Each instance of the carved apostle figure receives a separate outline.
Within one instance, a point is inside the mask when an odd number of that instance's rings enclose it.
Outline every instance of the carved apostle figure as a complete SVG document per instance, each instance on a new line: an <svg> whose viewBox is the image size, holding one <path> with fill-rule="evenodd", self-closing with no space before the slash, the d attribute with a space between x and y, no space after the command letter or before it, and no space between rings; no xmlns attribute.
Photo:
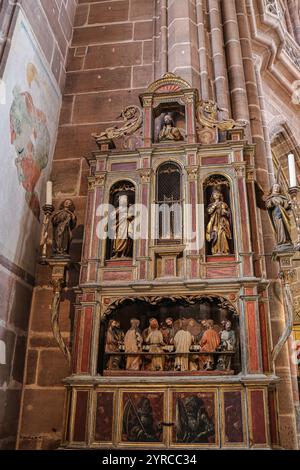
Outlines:
<svg viewBox="0 0 300 470"><path fill-rule="evenodd" d="M161 331L159 330L159 326L158 322L155 318L151 318L149 324L149 328L147 329L147 333L145 338L145 342L149 347L149 353L156 354L151 356L151 363L150 370L155 371L160 371L164 369L164 362L163 351L162 347L164 344L163 335Z"/></svg>
<svg viewBox="0 0 300 470"><path fill-rule="evenodd" d="M77 219L74 213L75 207L71 199L66 199L61 205L58 211L55 212L52 217L53 235L53 241L52 250L54 256L69 256L70 244L71 240L72 230L76 227Z"/></svg>
<svg viewBox="0 0 300 470"><path fill-rule="evenodd" d="M120 327L120 323L116 320L111 320L107 331L105 349L105 353L118 353L124 341L124 334ZM108 354L108 358L107 369L110 370L119 370L121 365L121 360L122 360L121 356L111 355Z"/></svg>
<svg viewBox="0 0 300 470"><path fill-rule="evenodd" d="M205 326L206 330L205 331L200 342L201 352L215 352L218 348L220 344L221 340L219 335L214 328L214 320L205 320ZM205 355L199 356L205 370L213 370L214 363L214 359L213 355Z"/></svg>
<svg viewBox="0 0 300 470"><path fill-rule="evenodd" d="M134 318L130 320L131 328L127 332L125 336L124 342L125 352L130 354L134 353L142 353L142 348L143 340L141 334L139 330L140 321ZM138 354L136 355L128 355L126 359L126 370L131 370L136 371L140 370L141 366L141 356Z"/></svg>
<svg viewBox="0 0 300 470"><path fill-rule="evenodd" d="M210 219L206 231L206 239L211 245L211 250L213 255L229 254L230 250L228 241L232 239L231 228L231 212L229 207L224 201L223 195L219 189L214 189L211 198L211 202L207 209Z"/></svg>
<svg viewBox="0 0 300 470"><path fill-rule="evenodd" d="M172 118L169 114L166 114L164 118L164 123L159 135L159 141L180 141L184 140L184 139L180 131L177 127L174 127L173 119Z"/></svg>
<svg viewBox="0 0 300 470"><path fill-rule="evenodd" d="M228 319L225 323L225 328L221 331L220 336L221 342L219 348L220 351L233 352L236 346L236 338L235 333L232 329L232 324ZM232 357L228 355L221 355L218 360L217 369L222 370L230 370Z"/></svg>
<svg viewBox="0 0 300 470"><path fill-rule="evenodd" d="M181 328L176 334L174 338L174 344L176 353L175 366L175 371L189 371L189 355L190 349L194 341L192 334L187 330L188 324L188 320L185 319L181 321Z"/></svg>
<svg viewBox="0 0 300 470"><path fill-rule="evenodd" d="M112 256L114 259L121 258L127 258L132 257L133 245L133 219L134 221L133 206L128 204L128 197L125 195L121 195L119 198L119 206L115 210L112 216L115 222L116 232L115 237L113 241L112 252Z"/></svg>
<svg viewBox="0 0 300 470"><path fill-rule="evenodd" d="M267 197L266 201L266 205L271 221L273 227L276 234L276 239L278 247L285 245L289 245L292 243L291 238L291 225L290 218L291 204L287 196L283 194L280 184L277 183L272 186L271 194Z"/></svg>

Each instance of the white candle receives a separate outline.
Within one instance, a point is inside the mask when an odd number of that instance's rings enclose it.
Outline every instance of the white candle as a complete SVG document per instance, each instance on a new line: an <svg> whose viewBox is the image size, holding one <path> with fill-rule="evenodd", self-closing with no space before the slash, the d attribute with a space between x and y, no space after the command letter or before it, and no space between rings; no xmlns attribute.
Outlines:
<svg viewBox="0 0 300 470"><path fill-rule="evenodd" d="M46 191L46 205L52 205L52 182L50 181L47 182Z"/></svg>
<svg viewBox="0 0 300 470"><path fill-rule="evenodd" d="M296 187L297 185L296 170L295 159L294 154L289 154L288 157L289 175L290 187Z"/></svg>

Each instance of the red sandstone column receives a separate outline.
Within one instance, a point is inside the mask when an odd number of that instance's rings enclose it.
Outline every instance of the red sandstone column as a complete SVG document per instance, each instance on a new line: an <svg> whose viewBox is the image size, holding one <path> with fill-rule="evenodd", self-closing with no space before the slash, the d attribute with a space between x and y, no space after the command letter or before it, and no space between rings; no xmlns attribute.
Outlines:
<svg viewBox="0 0 300 470"><path fill-rule="evenodd" d="M294 36L296 41L300 46L300 25L299 10L299 6L298 2L294 0L294 1L289 0L288 2L287 2L290 15L291 21L293 28Z"/></svg>
<svg viewBox="0 0 300 470"><path fill-rule="evenodd" d="M161 75L162 75L168 72L168 0L161 0L161 11L160 15L161 23Z"/></svg>
<svg viewBox="0 0 300 470"><path fill-rule="evenodd" d="M236 7L238 23L242 57L242 61L245 77L245 84L247 92L249 111L250 117L251 133L253 141L256 145L256 154L255 159L257 163L257 174L259 181L263 187L268 184L267 165L265 137L262 122L262 114L260 104L261 106L257 90L257 83L255 69L253 62L253 55L250 30L248 20L247 13L244 2L237 0L235 1Z"/></svg>
<svg viewBox="0 0 300 470"><path fill-rule="evenodd" d="M203 13L204 5L204 0L198 0L196 5L196 9L198 29L199 56L200 68L200 75L201 97L204 101L210 99L209 85L208 72L207 55L206 38L204 20L204 11Z"/></svg>
<svg viewBox="0 0 300 470"><path fill-rule="evenodd" d="M234 0L223 0L221 4L223 12L223 26L228 67L228 71L233 117L236 120L243 120L248 123L250 122L248 105L242 57L241 47Z"/></svg>
<svg viewBox="0 0 300 470"><path fill-rule="evenodd" d="M214 74L214 81L216 93L216 99L219 106L224 109L223 117L228 117L230 113L229 93L228 86L227 71L223 40L223 34L221 18L219 4L218 0L208 0L209 14L211 43Z"/></svg>
<svg viewBox="0 0 300 470"><path fill-rule="evenodd" d="M199 68L198 42L196 20L196 9L192 7L190 0L168 0L168 41L169 71L179 75L195 87L199 88L200 83Z"/></svg>

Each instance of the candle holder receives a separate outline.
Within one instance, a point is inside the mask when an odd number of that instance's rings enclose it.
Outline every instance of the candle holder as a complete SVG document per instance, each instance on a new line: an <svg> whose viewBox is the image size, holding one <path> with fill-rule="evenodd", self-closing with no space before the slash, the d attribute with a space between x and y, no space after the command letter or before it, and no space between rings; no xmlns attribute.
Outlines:
<svg viewBox="0 0 300 470"><path fill-rule="evenodd" d="M294 247L295 247L295 251L300 251L300 204L298 199L298 195L300 192L300 186L294 186L289 188L289 193L291 200L292 210L294 217L296 226L297 234L297 240Z"/></svg>
<svg viewBox="0 0 300 470"><path fill-rule="evenodd" d="M48 264L47 261L47 245L49 237L49 229L51 218L51 216L54 211L54 206L49 204L45 204L43 207L44 216L43 219L41 235L40 242L40 264L44 265Z"/></svg>

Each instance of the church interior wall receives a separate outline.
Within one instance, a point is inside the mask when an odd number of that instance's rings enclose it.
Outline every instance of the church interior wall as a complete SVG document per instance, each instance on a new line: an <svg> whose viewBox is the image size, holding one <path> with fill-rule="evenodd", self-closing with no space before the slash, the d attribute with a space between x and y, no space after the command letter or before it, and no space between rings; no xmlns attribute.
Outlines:
<svg viewBox="0 0 300 470"><path fill-rule="evenodd" d="M1 224L2 234L0 244L0 283L1 287L0 298L0 341L1 349L0 372L0 448L15 448L22 389L30 308L36 277L36 253L39 229L37 218L37 203L35 207L35 216L25 200L25 190L18 178L17 168L15 164L16 152L9 129L11 97L11 88L19 83L24 88L20 91L30 93L37 110L40 106L48 121L46 125L52 134L52 147L56 138L56 126L61 104L61 92L64 87L66 58L69 44L73 33L72 28L77 0L69 0L57 2L34 0L13 1L3 0L0 4L0 23L1 37L0 60L0 78L6 79L6 75L15 62L15 71L10 74L10 82L2 82L1 121L6 115L6 126L2 136L2 147L0 151L0 159L2 166L6 166L6 171L2 171L0 179L2 207L1 212ZM49 162L37 177L36 187L37 199L44 198L41 181L49 176L53 152L47 144L47 132L44 128L44 155ZM22 31L27 42L15 44L13 41L18 28L21 13L23 16ZM54 97L51 106L47 108L43 99L47 94L44 86L49 86L49 98ZM28 44L27 57L27 63L22 62ZM7 92L7 106L3 97ZM36 183L31 180L28 185Z"/></svg>

